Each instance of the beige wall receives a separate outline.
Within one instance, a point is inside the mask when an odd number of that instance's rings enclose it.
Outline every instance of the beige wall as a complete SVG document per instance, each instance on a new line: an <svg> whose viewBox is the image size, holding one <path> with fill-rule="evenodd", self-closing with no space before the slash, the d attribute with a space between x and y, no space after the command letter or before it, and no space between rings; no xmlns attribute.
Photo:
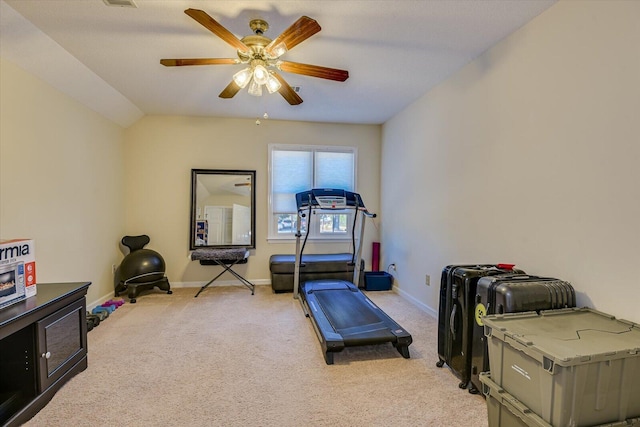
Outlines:
<svg viewBox="0 0 640 427"><path fill-rule="evenodd" d="M124 229L123 194L122 129L9 62L2 59L0 68L0 238L5 239L24 237L35 239L38 283L52 282L91 281L87 301L97 301L113 292L112 264L119 262L118 240Z"/></svg>
<svg viewBox="0 0 640 427"><path fill-rule="evenodd" d="M571 281L579 293L579 302L639 322L635 301L640 297L634 271L640 257L640 173L637 166L640 155L640 84L639 29L640 3L627 1L560 2L517 32L501 42L383 126L338 125L264 120L258 128L253 120L183 117L146 117L125 131L6 61L0 62L0 238L31 237L36 240L39 282L92 280L89 302L113 292L111 265L123 259L117 243L124 234L148 233L152 239L150 246L166 258L170 281L179 284L201 283L211 278L215 267L203 267L188 260L189 180L191 168L257 169L257 249L242 273L261 284L268 279L268 257L274 253L294 253L294 244L267 243L267 143L341 144L358 146L358 188L370 209L383 215L369 224L364 256L370 268L370 241L382 239L382 268L397 263L396 282L401 293L433 313L437 310L438 283L441 270L446 264L466 262L514 262L531 274L552 275ZM349 251L348 245L311 245L308 251ZM431 287L424 286L426 273L431 276ZM382 180L378 176L382 158Z"/></svg>
<svg viewBox="0 0 640 427"><path fill-rule="evenodd" d="M640 321L637 303L640 299L640 288L636 270L640 259L640 79L640 2L626 1L559 2L386 123L383 129L381 200L384 223L381 237L384 263L394 262L398 265L397 278L401 292L436 313L441 268L452 263L512 262L532 274L555 276L572 282L579 294L578 302L636 322ZM431 275L431 287L425 286L425 274Z"/></svg>
<svg viewBox="0 0 640 427"><path fill-rule="evenodd" d="M275 253L296 253L294 244L271 243L267 242L267 215L268 143L358 146L358 189L370 210L377 212L379 208L379 179L381 126L361 125L327 124L263 120L259 127L254 120L214 118L147 116L126 130L125 159L125 203L126 233L131 234L148 234L151 238L150 248L159 252L166 261L169 280L177 286L203 284L219 272L219 267L203 266L189 260L190 172L192 168L256 170L256 248L246 265L236 267L239 272L256 283L269 283L269 256ZM309 244L304 253L323 251L334 252L351 250L349 244ZM371 242L378 239L377 223L369 222L364 254L369 269ZM233 276L225 275L220 280L231 280Z"/></svg>
<svg viewBox="0 0 640 427"><path fill-rule="evenodd" d="M4 59L1 64L1 123L0 238L28 237L35 239L39 282L74 281L92 281L87 301L96 303L111 296L113 289L112 264L119 264L123 257L119 242L125 234L149 234L152 240L148 247L161 253L167 263L167 276L176 285L201 285L219 271L219 267L204 267L188 260L190 187L190 169L195 168L252 169L257 170L257 247L247 265L237 267L242 274L258 283L269 283L268 259L272 253L294 253L294 243L267 243L267 143L294 143L332 145L353 145L358 147L358 188L371 210L379 210L379 178L381 126L340 125L264 120L258 128L253 120L236 120L219 118L147 117L125 130L84 107ZM306 251L351 251L349 244L309 244ZM369 258L371 242L378 239L377 223L368 225L364 255ZM220 280L234 279L229 274Z"/></svg>

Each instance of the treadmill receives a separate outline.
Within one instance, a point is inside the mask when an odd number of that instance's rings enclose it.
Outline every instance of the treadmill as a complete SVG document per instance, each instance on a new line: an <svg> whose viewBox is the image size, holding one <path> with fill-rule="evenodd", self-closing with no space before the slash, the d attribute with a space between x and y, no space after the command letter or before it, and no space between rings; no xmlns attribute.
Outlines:
<svg viewBox="0 0 640 427"><path fill-rule="evenodd" d="M298 216L296 234L296 254L294 272L294 298L299 299L305 314L311 321L321 344L326 364L330 365L334 363L334 353L342 351L346 347L391 343L405 359L410 357L408 347L412 342L411 335L368 298L356 285L359 281L360 271L354 267L353 282L329 279L307 281L300 284L300 271L302 254L309 232L312 211L317 210L339 211L348 210L356 210L352 232L354 266L360 265L365 218L374 218L375 214L368 212L359 194L339 189L314 189L296 194ZM307 232L301 245L301 222L307 217ZM359 235L356 246L355 228L359 221Z"/></svg>

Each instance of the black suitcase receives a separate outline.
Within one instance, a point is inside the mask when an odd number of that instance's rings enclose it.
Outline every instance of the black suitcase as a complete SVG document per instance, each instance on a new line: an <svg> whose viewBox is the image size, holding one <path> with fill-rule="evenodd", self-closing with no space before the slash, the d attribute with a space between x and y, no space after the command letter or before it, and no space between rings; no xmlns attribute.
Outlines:
<svg viewBox="0 0 640 427"><path fill-rule="evenodd" d="M524 274L521 270L513 270L513 265L507 264L476 264L474 265L450 265L445 267L442 272L440 286L438 324L438 359L437 366L441 367L446 363L452 371L460 380L459 387L466 388L470 380L471 368L471 350L474 328L474 312L477 280L485 276L512 273Z"/></svg>
<svg viewBox="0 0 640 427"><path fill-rule="evenodd" d="M576 307L576 296L573 286L568 282L554 278L534 276L523 274L506 274L479 278L476 288L473 330L473 341L471 351L471 381L470 392L483 389L478 374L489 370L489 364L488 351L482 319L484 315L567 308Z"/></svg>

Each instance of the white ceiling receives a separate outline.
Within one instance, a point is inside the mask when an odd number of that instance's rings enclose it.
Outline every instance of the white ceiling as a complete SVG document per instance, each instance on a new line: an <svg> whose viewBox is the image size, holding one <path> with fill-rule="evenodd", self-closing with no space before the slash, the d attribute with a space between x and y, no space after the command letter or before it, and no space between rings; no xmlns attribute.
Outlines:
<svg viewBox="0 0 640 427"><path fill-rule="evenodd" d="M349 123L380 124L389 119L480 54L551 6L555 0L300 0L296 1L152 0L134 0L138 8L107 6L103 0L1 0L0 5L0 54L96 111L125 127L147 114L258 118L266 112L273 119ZM281 72L291 86L300 86L301 105L291 106L277 93L256 98L243 90L232 99L220 99L218 95L242 65L163 67L159 62L160 58L235 57L234 49L183 12L188 8L202 9L239 38L250 34L249 19L263 18L271 27L264 35L273 39L301 16L306 15L318 21L322 30L284 55L281 59L348 70L351 77L344 83Z"/></svg>

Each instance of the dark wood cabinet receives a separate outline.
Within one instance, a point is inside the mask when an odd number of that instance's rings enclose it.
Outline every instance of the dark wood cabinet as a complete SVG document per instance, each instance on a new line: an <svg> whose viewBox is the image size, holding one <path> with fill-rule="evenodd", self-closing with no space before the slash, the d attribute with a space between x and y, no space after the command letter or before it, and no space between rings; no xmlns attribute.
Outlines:
<svg viewBox="0 0 640 427"><path fill-rule="evenodd" d="M46 405L60 387L72 377L87 368L87 355L86 294L89 282L38 284L38 292L35 296L0 310L0 424L8 426L19 425L28 420Z"/></svg>

